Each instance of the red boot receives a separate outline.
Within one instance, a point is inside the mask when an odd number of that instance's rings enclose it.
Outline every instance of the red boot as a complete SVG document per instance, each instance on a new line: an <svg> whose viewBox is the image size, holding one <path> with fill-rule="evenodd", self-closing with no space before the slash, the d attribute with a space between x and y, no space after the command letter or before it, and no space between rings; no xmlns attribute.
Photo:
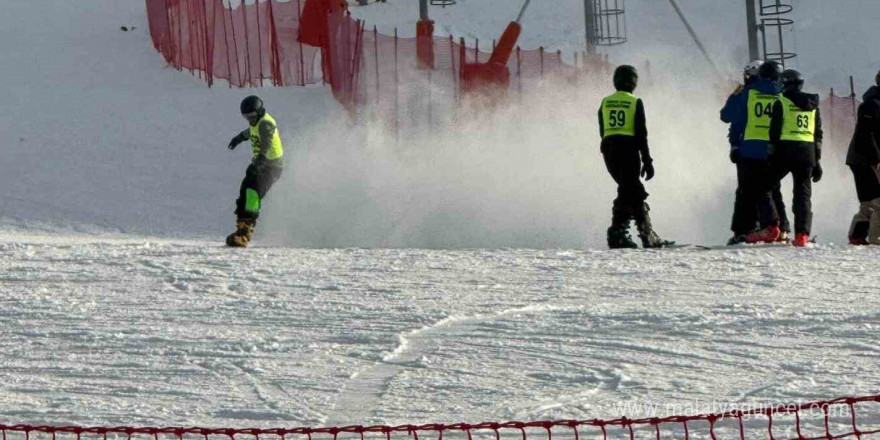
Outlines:
<svg viewBox="0 0 880 440"><path fill-rule="evenodd" d="M777 226L770 226L762 230L749 234L746 238L746 242L751 244L763 242L764 243L773 243L779 238L780 234L780 228Z"/></svg>
<svg viewBox="0 0 880 440"><path fill-rule="evenodd" d="M809 236L805 233L797 233L795 238L792 244L797 247L802 247L806 246L809 242Z"/></svg>

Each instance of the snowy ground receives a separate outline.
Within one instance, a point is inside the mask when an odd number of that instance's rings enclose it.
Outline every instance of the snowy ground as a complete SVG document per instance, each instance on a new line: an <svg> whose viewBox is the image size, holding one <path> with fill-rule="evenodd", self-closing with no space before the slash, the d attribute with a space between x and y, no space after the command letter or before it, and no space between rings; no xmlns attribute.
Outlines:
<svg viewBox="0 0 880 440"><path fill-rule="evenodd" d="M834 152L826 154L826 177L813 193L819 247L702 251L624 252L600 250L614 192L598 153L593 115L607 84L572 92L545 85L522 106L400 146L375 129L350 125L324 88L260 90L281 125L289 161L284 177L273 190L257 233L257 247L232 252L219 244L232 227L232 206L248 152L226 150L227 139L245 127L237 111L238 100L255 91L206 87L195 77L163 67L147 36L142 0L4 0L0 17L0 188L0 424L277 426L650 416L630 405L699 402L688 414L729 404L776 403L880 393L877 369L880 321L876 273L877 249L840 247L856 200L848 172ZM733 168L726 159L725 129L715 116L723 98L707 91L710 81L657 68L655 83L644 86L658 176L648 184L657 229L674 240L711 244L725 240L733 193ZM545 17L535 41L556 41L576 24L556 25L560 10L536 9L531 18ZM656 37L668 47L687 47L687 37L676 32ZM472 34L482 27L479 10L460 23ZM848 52L829 48L827 65ZM812 20L838 18L823 8ZM846 36L871 28L854 22ZM872 57L873 46L846 62ZM475 2L461 0L454 13ZM506 24L507 16L485 22ZM121 24L138 28L123 34Z"/></svg>
<svg viewBox="0 0 880 440"><path fill-rule="evenodd" d="M6 420L22 423L235 426L277 426L444 422L521 419L618 417L625 402L784 402L880 392L877 370L880 300L876 294L876 249L850 248L637 251L503 250L443 251L413 250L311 250L264 247L232 252L212 242L3 235L0 239L0 341L1 413Z"/></svg>

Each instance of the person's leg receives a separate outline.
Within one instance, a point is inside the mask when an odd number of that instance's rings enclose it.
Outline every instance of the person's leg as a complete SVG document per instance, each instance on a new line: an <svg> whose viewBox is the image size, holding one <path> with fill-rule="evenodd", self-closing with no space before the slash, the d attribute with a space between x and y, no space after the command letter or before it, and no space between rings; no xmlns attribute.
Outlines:
<svg viewBox="0 0 880 440"><path fill-rule="evenodd" d="M859 210L853 217L848 233L848 238L851 244L861 245L868 244L868 235L874 209L872 201L876 198L880 198L880 184L874 171L868 166L860 166L856 165L850 167L854 180L857 196L860 203Z"/></svg>
<svg viewBox="0 0 880 440"><path fill-rule="evenodd" d="M611 225L607 232L607 239L609 248L633 248L637 247L629 235L629 223L634 216L633 199L639 197L644 192L644 188L639 179L639 166L634 164L633 155L619 154L610 151L603 155L607 169L617 184L617 198L613 201ZM634 160L638 160L637 154Z"/></svg>
<svg viewBox="0 0 880 440"><path fill-rule="evenodd" d="M811 179L813 166L808 162L800 162L793 165L792 169L793 185L793 209L795 220L795 237L794 244L798 246L803 246L808 242L811 231L812 220L811 201L812 183Z"/></svg>

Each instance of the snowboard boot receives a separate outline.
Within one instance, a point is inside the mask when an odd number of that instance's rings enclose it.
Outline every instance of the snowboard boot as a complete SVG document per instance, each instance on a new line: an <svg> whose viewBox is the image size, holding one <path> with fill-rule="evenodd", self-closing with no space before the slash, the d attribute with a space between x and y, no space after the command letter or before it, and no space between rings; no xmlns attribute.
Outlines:
<svg viewBox="0 0 880 440"><path fill-rule="evenodd" d="M810 239L809 240L809 235L805 233L797 233L795 238L792 244L797 247L804 247L809 243Z"/></svg>
<svg viewBox="0 0 880 440"><path fill-rule="evenodd" d="M636 243L631 238L629 232L629 226L632 215L629 208L618 199L615 199L612 209L612 223L607 232L607 242L610 249L626 248L633 249L638 247Z"/></svg>
<svg viewBox="0 0 880 440"><path fill-rule="evenodd" d="M227 235L226 242L227 246L234 247L247 247L252 238L256 222L256 219L238 219L236 223L236 231L228 236Z"/></svg>
<svg viewBox="0 0 880 440"><path fill-rule="evenodd" d="M867 239L868 235L871 217L873 213L873 208L870 201L860 203L859 211L853 217L848 234L849 243L853 245L865 245L869 244Z"/></svg>
<svg viewBox="0 0 880 440"><path fill-rule="evenodd" d="M880 198L871 201L870 203L872 208L867 237L867 242L872 245L880 245Z"/></svg>
<svg viewBox="0 0 880 440"><path fill-rule="evenodd" d="M772 243L776 241L779 237L781 232L778 226L770 226L759 231L749 234L746 239L746 242L751 244L760 243Z"/></svg>
<svg viewBox="0 0 880 440"><path fill-rule="evenodd" d="M776 242L786 243L790 242L790 231L785 230L781 228L779 237L776 240Z"/></svg>
<svg viewBox="0 0 880 440"><path fill-rule="evenodd" d="M613 225L607 229L607 237L608 247L611 249L616 249L623 248L634 249L638 248L637 244L631 239L627 226Z"/></svg>
<svg viewBox="0 0 880 440"><path fill-rule="evenodd" d="M636 224L640 238L644 248L660 248L674 244L674 242L661 239L653 229L649 213L650 209L649 205L643 202L641 211L636 213Z"/></svg>

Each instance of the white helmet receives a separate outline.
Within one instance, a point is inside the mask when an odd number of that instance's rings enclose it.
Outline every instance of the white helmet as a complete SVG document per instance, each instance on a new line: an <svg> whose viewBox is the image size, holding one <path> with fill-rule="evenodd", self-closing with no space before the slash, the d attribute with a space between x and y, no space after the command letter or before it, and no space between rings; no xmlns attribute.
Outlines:
<svg viewBox="0 0 880 440"><path fill-rule="evenodd" d="M743 77L745 82L749 82L753 78L758 77L758 71L760 67L764 62L760 60L753 60L747 64L744 68L743 73Z"/></svg>

